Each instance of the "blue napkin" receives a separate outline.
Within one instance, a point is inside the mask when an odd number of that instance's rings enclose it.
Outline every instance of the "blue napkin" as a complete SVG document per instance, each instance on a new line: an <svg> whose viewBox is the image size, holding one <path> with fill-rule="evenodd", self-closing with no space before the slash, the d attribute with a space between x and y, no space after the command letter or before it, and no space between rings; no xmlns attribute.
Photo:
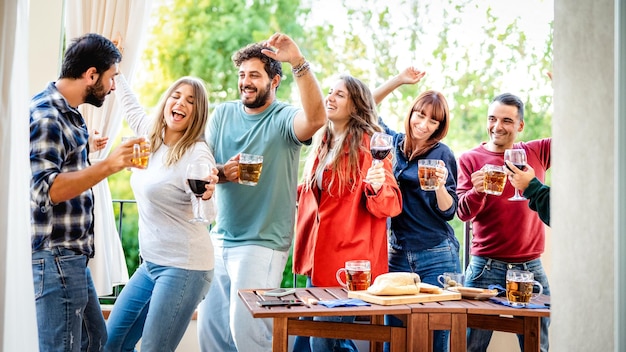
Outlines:
<svg viewBox="0 0 626 352"><path fill-rule="evenodd" d="M323 305L329 308L340 307L364 306L370 306L370 304L360 299L343 299L341 300L337 300L319 301L318 304Z"/></svg>
<svg viewBox="0 0 626 352"><path fill-rule="evenodd" d="M529 303L524 306L518 306L511 304L508 300L504 300L495 298L490 298L490 301L499 304L504 305L509 307L518 308L539 309L548 309L549 307L543 304L537 304Z"/></svg>
<svg viewBox="0 0 626 352"><path fill-rule="evenodd" d="M498 284L491 284L493 285L489 285L488 288L490 290L496 289L498 292L498 296L500 297L505 296L506 292L506 289L500 285Z"/></svg>

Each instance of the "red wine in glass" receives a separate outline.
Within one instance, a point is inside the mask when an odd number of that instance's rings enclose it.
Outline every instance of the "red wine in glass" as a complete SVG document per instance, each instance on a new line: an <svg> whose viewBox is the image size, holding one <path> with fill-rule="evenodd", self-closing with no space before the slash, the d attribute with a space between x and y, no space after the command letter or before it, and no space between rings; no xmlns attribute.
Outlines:
<svg viewBox="0 0 626 352"><path fill-rule="evenodd" d="M370 142L370 149L372 156L374 160L373 163L377 163L386 158L391 151L393 147L393 143L392 136L381 132L375 132L372 136Z"/></svg>
<svg viewBox="0 0 626 352"><path fill-rule="evenodd" d="M210 181L195 179L187 179L189 185L191 189L195 196L200 198L206 190L205 186L211 183L210 182Z"/></svg>
<svg viewBox="0 0 626 352"><path fill-rule="evenodd" d="M389 147L371 147L370 149L372 156L375 160L380 160L378 161L385 159L392 149L390 145Z"/></svg>
<svg viewBox="0 0 626 352"><path fill-rule="evenodd" d="M504 160L510 162L514 165L521 170L523 170L527 162L526 154L524 149L506 149L504 155ZM509 198L510 201L522 201L527 199L524 196L520 195L519 191L516 187L515 192L513 197Z"/></svg>
<svg viewBox="0 0 626 352"><path fill-rule="evenodd" d="M204 179L210 176L213 166L207 163L192 163L187 166L186 175L187 182L191 191L193 192L197 200L196 204L192 204L194 213L194 217L188 220L189 222L205 224L211 222L202 216L203 201L200 199L206 190L205 186L211 182Z"/></svg>

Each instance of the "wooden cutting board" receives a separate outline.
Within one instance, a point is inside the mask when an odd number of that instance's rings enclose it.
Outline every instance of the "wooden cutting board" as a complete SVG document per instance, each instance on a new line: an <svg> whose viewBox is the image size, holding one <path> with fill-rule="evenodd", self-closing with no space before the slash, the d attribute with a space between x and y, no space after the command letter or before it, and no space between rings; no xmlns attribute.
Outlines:
<svg viewBox="0 0 626 352"><path fill-rule="evenodd" d="M422 293L411 295L381 296L371 294L366 291L348 291L348 298L357 298L367 302L382 305L391 305L441 301L454 300L461 300L461 293L444 290L442 293ZM432 287L437 287L432 285L424 283L420 283L420 285Z"/></svg>

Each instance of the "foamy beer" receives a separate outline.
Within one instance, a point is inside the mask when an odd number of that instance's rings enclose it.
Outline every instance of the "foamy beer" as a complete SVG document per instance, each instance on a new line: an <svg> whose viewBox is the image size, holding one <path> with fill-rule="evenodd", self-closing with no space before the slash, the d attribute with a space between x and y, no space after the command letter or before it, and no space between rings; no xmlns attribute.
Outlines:
<svg viewBox="0 0 626 352"><path fill-rule="evenodd" d="M436 190L439 185L438 183L438 179L436 175L436 171L439 164L439 160L433 159L422 159L418 161L418 176L420 184L421 189L425 191L432 191Z"/></svg>
<svg viewBox="0 0 626 352"><path fill-rule="evenodd" d="M263 164L263 155L256 155L241 153L239 163L239 183L245 185L256 186L260 178Z"/></svg>
<svg viewBox="0 0 626 352"><path fill-rule="evenodd" d="M131 136L124 136L121 138L121 142L124 143L129 140L134 139L141 138L145 139L140 143L133 145L133 157L131 161L137 166L147 167L149 162L150 152L151 154L150 146L150 142L146 136L139 137Z"/></svg>
<svg viewBox="0 0 626 352"><path fill-rule="evenodd" d="M148 165L150 153L150 144L145 137L145 141L139 144L135 144L133 149L134 153L134 157L133 162L138 166L147 167Z"/></svg>
<svg viewBox="0 0 626 352"><path fill-rule="evenodd" d="M485 164L482 169L484 173L484 177L483 184L485 193L499 196L501 195L505 186L506 182L506 174L503 167L499 165Z"/></svg>
<svg viewBox="0 0 626 352"><path fill-rule="evenodd" d="M340 285L351 291L356 291L367 290L371 284L371 265L369 260L353 260L345 262L345 268L340 268L336 273L336 278ZM341 273L345 273L346 281L344 282L341 277Z"/></svg>
<svg viewBox="0 0 626 352"><path fill-rule="evenodd" d="M543 287L539 282L534 280L534 275L532 272L520 270L508 270L506 278L506 293L507 299L511 305L518 306L525 306L532 300L530 299L543 293ZM539 286L539 291L536 295L532 292L535 285Z"/></svg>

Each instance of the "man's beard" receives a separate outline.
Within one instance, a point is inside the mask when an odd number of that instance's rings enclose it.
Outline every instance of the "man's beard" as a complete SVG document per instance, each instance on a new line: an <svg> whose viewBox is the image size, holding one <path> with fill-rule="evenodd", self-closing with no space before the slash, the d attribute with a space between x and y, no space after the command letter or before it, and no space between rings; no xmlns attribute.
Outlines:
<svg viewBox="0 0 626 352"><path fill-rule="evenodd" d="M242 97L242 103L243 103L245 107L252 109L258 108L262 106L266 103L270 96L271 82L266 85L266 86L264 90L258 90L257 88L257 95L255 100L249 103L246 103Z"/></svg>
<svg viewBox="0 0 626 352"><path fill-rule="evenodd" d="M85 103L93 105L100 108L103 104L106 97L110 92L106 92L103 85L102 86L101 82L99 77L94 85L87 87L85 99Z"/></svg>

